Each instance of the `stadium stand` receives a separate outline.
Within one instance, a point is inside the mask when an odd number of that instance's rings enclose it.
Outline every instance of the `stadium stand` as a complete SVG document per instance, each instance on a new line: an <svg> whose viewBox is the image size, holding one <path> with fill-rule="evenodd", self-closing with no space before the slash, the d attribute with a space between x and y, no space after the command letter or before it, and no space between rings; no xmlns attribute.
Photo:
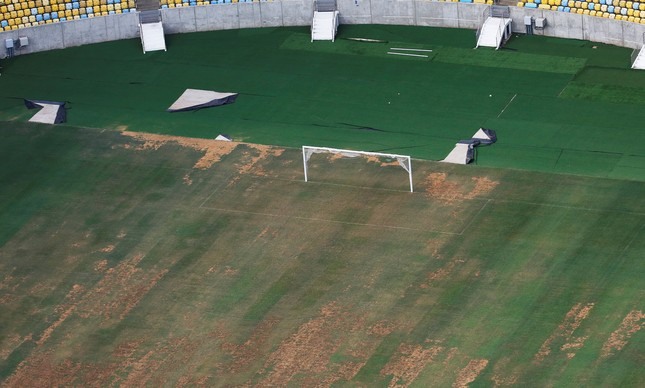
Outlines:
<svg viewBox="0 0 645 388"><path fill-rule="evenodd" d="M534 8L593 16L612 19L645 24L645 2L638 2L622 0L600 0L584 1L562 0L527 0L518 2L517 6L521 7Z"/></svg>
<svg viewBox="0 0 645 388"><path fill-rule="evenodd" d="M131 12L135 12L135 0L34 0L30 1L12 0L0 0L0 31L7 31L22 28L65 21L97 17Z"/></svg>

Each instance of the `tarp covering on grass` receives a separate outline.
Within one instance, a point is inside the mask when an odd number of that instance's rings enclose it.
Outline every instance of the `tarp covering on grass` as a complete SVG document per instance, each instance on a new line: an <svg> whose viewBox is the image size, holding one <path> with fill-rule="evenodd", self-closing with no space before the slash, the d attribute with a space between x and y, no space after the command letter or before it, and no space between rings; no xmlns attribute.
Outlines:
<svg viewBox="0 0 645 388"><path fill-rule="evenodd" d="M459 164L467 164L474 160L474 148L480 145L489 145L495 143L497 139L496 133L492 129L480 128L470 139L464 140L460 140L449 154L441 161L445 162Z"/></svg>
<svg viewBox="0 0 645 388"><path fill-rule="evenodd" d="M41 100L24 99L25 106L29 109L42 108L28 121L49 124L57 124L66 122L66 113L65 102L61 102Z"/></svg>
<svg viewBox="0 0 645 388"><path fill-rule="evenodd" d="M194 89L186 89L182 95L168 108L168 112L176 112L194 110L234 103L238 95L237 93L223 93L214 91Z"/></svg>

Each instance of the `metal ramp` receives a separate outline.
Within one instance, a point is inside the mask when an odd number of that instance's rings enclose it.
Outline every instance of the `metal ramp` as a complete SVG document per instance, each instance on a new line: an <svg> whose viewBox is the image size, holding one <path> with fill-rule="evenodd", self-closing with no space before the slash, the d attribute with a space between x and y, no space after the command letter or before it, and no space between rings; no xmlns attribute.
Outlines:
<svg viewBox="0 0 645 388"><path fill-rule="evenodd" d="M160 11L157 9L150 9L146 10L139 11L139 23L140 35L144 54L149 51L159 51L161 50L166 51L164 31L162 23Z"/></svg>
<svg viewBox="0 0 645 388"><path fill-rule="evenodd" d="M337 10L336 0L315 0L314 5L314 11L312 20L311 35L311 41L318 40L329 40L334 41L339 21L339 13Z"/></svg>

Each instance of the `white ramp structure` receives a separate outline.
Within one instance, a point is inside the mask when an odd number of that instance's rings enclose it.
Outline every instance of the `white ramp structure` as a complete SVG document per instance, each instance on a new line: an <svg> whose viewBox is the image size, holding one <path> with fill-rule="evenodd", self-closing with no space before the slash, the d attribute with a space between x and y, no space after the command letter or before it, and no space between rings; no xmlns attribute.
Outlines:
<svg viewBox="0 0 645 388"><path fill-rule="evenodd" d="M144 54L150 51L159 51L161 50L166 51L164 31L159 10L148 10L139 12L139 23L140 35Z"/></svg>
<svg viewBox="0 0 645 388"><path fill-rule="evenodd" d="M480 145L489 145L495 143L497 139L496 133L492 129L481 128L469 139L459 141L448 155L441 161L444 162L458 164L467 164L474 160L474 148Z"/></svg>
<svg viewBox="0 0 645 388"><path fill-rule="evenodd" d="M634 69L641 69L641 70L645 69L645 50L642 49L645 48L645 46L643 46L636 54L635 58L632 62L632 64L631 68Z"/></svg>
<svg viewBox="0 0 645 388"><path fill-rule="evenodd" d="M339 12L337 11L336 0L314 0L314 10L311 31L311 41L318 40L329 40L334 41L339 21Z"/></svg>
<svg viewBox="0 0 645 388"><path fill-rule="evenodd" d="M512 36L512 20L510 17L510 8L507 6L492 5L491 7L486 9L480 20L481 26L477 32L477 41L476 48L481 47L491 47L498 49Z"/></svg>
<svg viewBox="0 0 645 388"><path fill-rule="evenodd" d="M493 47L498 50L504 42L511 36L511 25L512 19L506 18L488 17L481 28L477 42L477 47Z"/></svg>
<svg viewBox="0 0 645 388"><path fill-rule="evenodd" d="M34 100L24 99L25 106L29 109L34 109L41 108L29 121L32 122L48 124L57 124L66 122L66 111L64 102Z"/></svg>
<svg viewBox="0 0 645 388"><path fill-rule="evenodd" d="M167 110L170 112L177 112L195 110L211 107L234 103L239 93L225 93L207 90L193 89L186 89L182 94Z"/></svg>

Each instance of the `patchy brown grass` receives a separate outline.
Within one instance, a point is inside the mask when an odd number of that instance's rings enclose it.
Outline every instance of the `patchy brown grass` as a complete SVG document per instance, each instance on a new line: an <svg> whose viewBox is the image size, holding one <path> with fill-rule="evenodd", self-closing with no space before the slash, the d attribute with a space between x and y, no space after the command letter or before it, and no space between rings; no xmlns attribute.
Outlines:
<svg viewBox="0 0 645 388"><path fill-rule="evenodd" d="M434 346L427 348L417 344L400 344L396 354L390 359L380 372L382 376L392 375L392 378L387 387L406 387L413 383L416 378L423 370L444 348L440 346Z"/></svg>
<svg viewBox="0 0 645 388"><path fill-rule="evenodd" d="M474 199L489 194L500 182L493 181L486 177L472 177L472 184L465 184L461 182L450 180L448 174L443 172L435 172L428 175L425 180L426 192L429 197L448 204L458 201Z"/></svg>
<svg viewBox="0 0 645 388"><path fill-rule="evenodd" d="M485 369L488 364L488 360L484 359L473 359L462 369L460 371L455 381L452 386L458 388L463 388L467 387L470 383L474 382L481 372Z"/></svg>
<svg viewBox="0 0 645 388"><path fill-rule="evenodd" d="M631 336L640 330L645 326L645 313L638 310L632 310L626 315L617 329L611 333L601 350L601 357L605 358L624 348Z"/></svg>
<svg viewBox="0 0 645 388"><path fill-rule="evenodd" d="M197 169L207 169L220 160L224 156L232 152L240 143L236 142L219 141L212 139L201 139L166 135L126 131L122 131L123 135L144 142L134 149L142 150L153 149L155 150L168 143L176 143L183 147L191 148L205 153L196 163L193 167Z"/></svg>
<svg viewBox="0 0 645 388"><path fill-rule="evenodd" d="M571 338L574 332L588 315L594 306L594 303L586 303L588 304L576 303L566 315L564 320L544 342L534 357L534 361L538 363L545 359L552 352L552 344L556 339L561 338L568 342L560 348L563 351L567 351L567 358L572 358L575 354L574 350L580 349L583 345L587 337Z"/></svg>
<svg viewBox="0 0 645 388"><path fill-rule="evenodd" d="M224 367L228 372L236 373L246 368L252 363L261 357L262 353L259 351L267 341L273 329L280 321L279 319L269 318L259 323L253 331L248 339L243 344L238 344L226 342L220 346L223 350L231 355L232 361Z"/></svg>

